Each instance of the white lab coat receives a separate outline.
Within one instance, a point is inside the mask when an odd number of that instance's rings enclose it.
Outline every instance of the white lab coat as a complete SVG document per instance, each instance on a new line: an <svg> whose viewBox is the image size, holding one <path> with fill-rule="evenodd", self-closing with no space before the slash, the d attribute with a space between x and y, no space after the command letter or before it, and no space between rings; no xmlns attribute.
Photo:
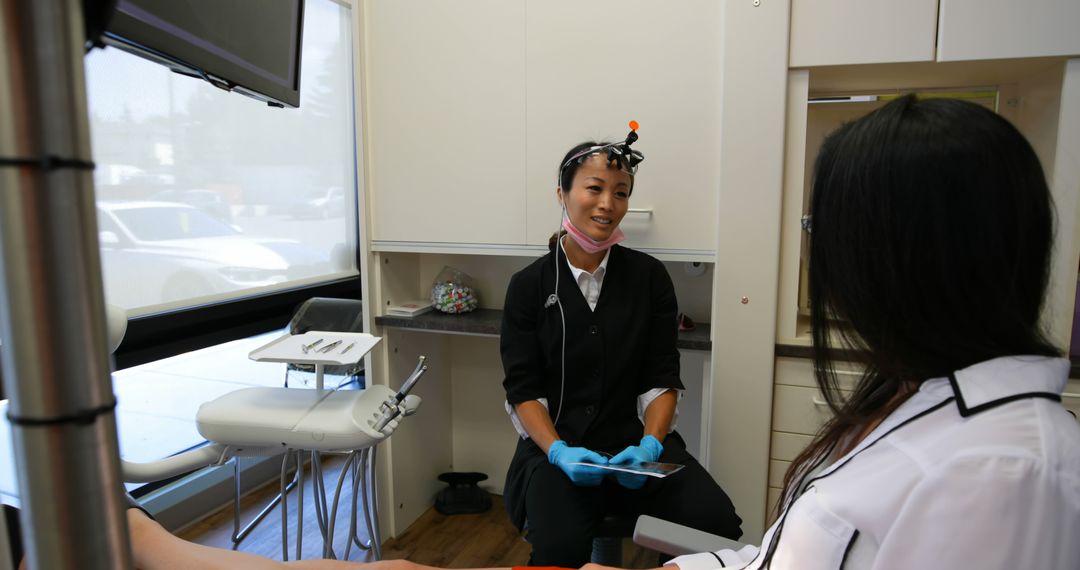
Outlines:
<svg viewBox="0 0 1080 570"><path fill-rule="evenodd" d="M957 371L952 377L929 380L849 453L811 477L766 534L760 552L755 547L683 556L671 560L683 570L726 568L760 569L770 548L775 548L770 568L778 570L964 568L1080 569L1080 423L1058 403L1068 377L1069 361L1029 356L998 358Z"/></svg>

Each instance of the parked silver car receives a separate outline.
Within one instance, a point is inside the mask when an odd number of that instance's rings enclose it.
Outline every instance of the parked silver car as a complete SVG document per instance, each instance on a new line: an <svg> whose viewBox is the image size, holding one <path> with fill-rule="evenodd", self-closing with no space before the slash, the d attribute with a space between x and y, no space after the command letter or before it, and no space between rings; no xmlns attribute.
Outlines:
<svg viewBox="0 0 1080 570"><path fill-rule="evenodd" d="M129 308L143 307L255 288L272 286L283 282L327 273L330 269L329 256L294 240L252 237L194 207L173 202L98 202L99 235L106 294L110 302Z"/></svg>
<svg viewBox="0 0 1080 570"><path fill-rule="evenodd" d="M294 219L314 218L329 219L347 215L345 194L342 188L335 186L327 189L324 193L312 198L294 203L290 207L290 214Z"/></svg>

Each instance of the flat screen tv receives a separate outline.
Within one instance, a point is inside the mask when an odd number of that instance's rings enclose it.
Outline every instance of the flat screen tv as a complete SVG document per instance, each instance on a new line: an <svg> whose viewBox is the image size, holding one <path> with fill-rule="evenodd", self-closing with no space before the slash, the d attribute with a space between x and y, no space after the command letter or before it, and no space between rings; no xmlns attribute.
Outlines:
<svg viewBox="0 0 1080 570"><path fill-rule="evenodd" d="M104 38L106 43L166 65L180 73L202 78L220 88L241 93L276 106L300 107L300 69L304 0L118 0Z"/></svg>

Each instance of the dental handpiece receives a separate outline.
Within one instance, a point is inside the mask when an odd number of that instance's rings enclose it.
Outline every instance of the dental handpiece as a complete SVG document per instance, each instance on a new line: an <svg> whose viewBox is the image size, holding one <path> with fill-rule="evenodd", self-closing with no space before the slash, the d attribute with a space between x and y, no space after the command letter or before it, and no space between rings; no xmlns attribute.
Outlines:
<svg viewBox="0 0 1080 570"><path fill-rule="evenodd" d="M381 431L387 424L398 416L402 412L399 408L400 403L404 400L420 378L428 370L425 364L426 356L420 356L419 361L416 367L396 394L388 399L382 405L383 411L383 415L373 428L377 431Z"/></svg>

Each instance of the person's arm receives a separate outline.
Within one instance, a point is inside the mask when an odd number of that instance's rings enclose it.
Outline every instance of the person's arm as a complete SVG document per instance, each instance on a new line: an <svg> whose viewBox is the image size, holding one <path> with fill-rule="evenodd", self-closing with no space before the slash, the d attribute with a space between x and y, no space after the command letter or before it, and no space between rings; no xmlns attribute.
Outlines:
<svg viewBox="0 0 1080 570"><path fill-rule="evenodd" d="M439 570L433 567L402 560L386 560L368 563L319 559L280 562L252 554L201 545L183 540L171 534L139 509L132 508L127 511L127 516L135 568L139 570L168 570L189 569L210 570L279 570L290 568L301 570L409 570ZM483 570L511 570L509 567Z"/></svg>
<svg viewBox="0 0 1080 570"><path fill-rule="evenodd" d="M542 375L545 361L539 338L540 330L538 311L541 307L537 285L531 277L522 273L512 276L506 292L500 335L500 352L504 373L503 385L509 409L513 409L525 427L522 415L528 413L517 408L530 402L541 408L545 407L537 401L547 396ZM532 430L526 428L526 432L531 434Z"/></svg>
<svg viewBox="0 0 1080 570"><path fill-rule="evenodd" d="M677 390L684 389L680 376L680 354L678 348L678 303L673 284L670 277L662 263L653 260L647 284L650 297L650 311L645 333L648 337L647 347L648 352L643 372L640 376L637 394L645 394L651 390L663 388Z"/></svg>
<svg viewBox="0 0 1080 570"><path fill-rule="evenodd" d="M522 425L532 440L547 454L552 443L559 439L551 419L547 408L537 400L529 400L515 405L514 409Z"/></svg>
<svg viewBox="0 0 1080 570"><path fill-rule="evenodd" d="M652 436L662 443L670 431L671 423L675 413L678 398L675 390L669 390L655 398L647 407L644 414L644 436Z"/></svg>

